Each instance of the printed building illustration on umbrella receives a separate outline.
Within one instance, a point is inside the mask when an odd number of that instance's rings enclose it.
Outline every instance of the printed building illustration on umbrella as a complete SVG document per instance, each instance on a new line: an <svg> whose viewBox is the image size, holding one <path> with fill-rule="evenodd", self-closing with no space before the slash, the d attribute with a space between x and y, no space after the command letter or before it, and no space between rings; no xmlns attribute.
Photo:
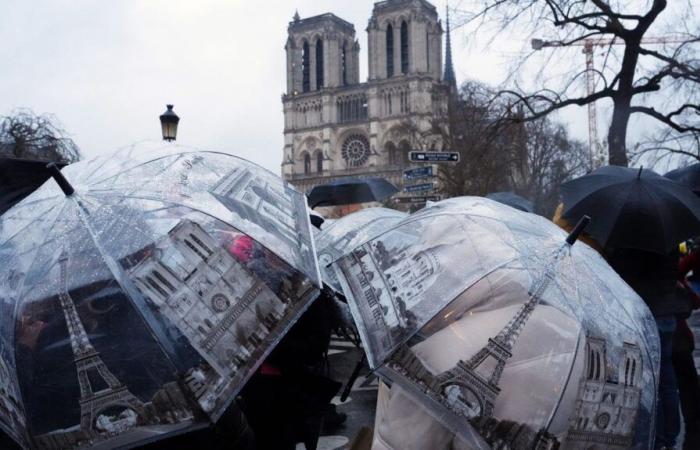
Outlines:
<svg viewBox="0 0 700 450"><path fill-rule="evenodd" d="M496 398L501 391L499 383L505 364L512 356L513 346L539 301L538 295L532 295L503 329L494 337L488 339L488 343L467 361L459 361L455 367L438 375L432 375L410 349L405 347L397 353L391 364L392 368L425 384L428 393L456 413L469 419L477 417L492 417Z"/></svg>
<svg viewBox="0 0 700 450"><path fill-rule="evenodd" d="M544 429L536 431L524 424L507 420L500 420L494 416L495 401L502 389L499 381L518 337L538 303L538 297L533 295L501 331L467 361L459 360L455 367L437 375L431 374L410 348L403 346L397 351L389 363L390 368L416 385L432 399L443 405L458 415L466 418L495 449L503 443L514 449L528 448L547 449L558 449L561 441ZM639 346L624 342L618 371L608 366L606 358L606 340L587 336L585 357L586 365L584 376L580 380L574 412L569 420L569 427L561 442L566 449L586 450L592 447L611 450L628 449L632 445L641 396L642 361Z"/></svg>
<svg viewBox="0 0 700 450"><path fill-rule="evenodd" d="M5 361L5 352L8 350L4 347L2 339L0 339L0 423L2 423L12 430L24 430L26 425L25 418L25 413L22 406L20 394L16 387L16 380L10 369Z"/></svg>
<svg viewBox="0 0 700 450"><path fill-rule="evenodd" d="M369 250L364 246L352 252L349 268L359 282L358 286L371 309L368 314L382 333L388 327L390 340L399 339L404 330L415 325L417 319L413 313L423 293L430 288L436 280L441 268L438 255L442 246L426 247L419 244L406 246L416 240L414 233L419 234L421 229L409 230L404 227L399 231L403 239L398 242L373 241Z"/></svg>
<svg viewBox="0 0 700 450"><path fill-rule="evenodd" d="M642 362L640 349L637 345L625 342L617 371L606 363L606 340L588 336L586 343L586 366L577 397L575 410L570 420L570 424L565 443L567 449L585 450L594 445L607 449L629 449L633 443L634 433L641 397Z"/></svg>
<svg viewBox="0 0 700 450"><path fill-rule="evenodd" d="M173 430L190 424L193 415L188 402L176 382L165 383L153 396L149 402L144 402L134 395L109 369L89 339L69 291L67 278L69 259L65 248L59 259L59 302L65 320L77 373L80 395L78 400L80 407L80 424L69 428L56 430L31 437L37 448L44 450L60 450L80 447L88 443L93 443L109 439L114 441L116 445L127 444L135 439L143 439L144 435L138 436L130 432L144 425L151 425L155 434L164 432L160 425Z"/></svg>
<svg viewBox="0 0 700 450"><path fill-rule="evenodd" d="M139 289L168 320L177 327L223 381L228 381L251 359L251 355L259 353L258 347L288 310L290 306L279 298L262 282L218 244L201 226L189 220L181 220L161 241L157 242L153 252L129 271L130 275ZM189 379L193 391L204 395L201 380L207 375L194 373ZM213 405L203 396L199 401L206 412Z"/></svg>
<svg viewBox="0 0 700 450"><path fill-rule="evenodd" d="M280 183L265 182L257 175L242 167L237 167L231 171L209 190L212 194L231 211L237 214L243 219L249 220L260 225L267 231L284 240L289 248L297 248L301 245L306 251L311 251L311 236L299 232L309 228L297 226L297 220L307 221L307 213L304 201L296 202L292 199L295 192Z"/></svg>
<svg viewBox="0 0 700 450"><path fill-rule="evenodd" d="M61 289L59 296L61 306L70 336L70 342L77 371L80 390L80 429L87 434L92 434L96 432L95 427L98 414L111 406L122 406L133 412L131 427L135 424L137 415L143 417L143 403L122 384L107 367L97 351L90 342L84 327L79 317L73 301L68 291L67 272L68 257L64 251L59 260ZM99 384L105 385L102 389L97 389ZM104 428L109 429L110 425L106 424Z"/></svg>

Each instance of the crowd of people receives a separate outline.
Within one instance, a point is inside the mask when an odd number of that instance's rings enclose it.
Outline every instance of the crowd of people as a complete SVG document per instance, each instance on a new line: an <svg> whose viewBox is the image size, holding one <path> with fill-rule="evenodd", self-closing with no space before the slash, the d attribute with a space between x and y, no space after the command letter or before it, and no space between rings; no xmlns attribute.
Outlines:
<svg viewBox="0 0 700 450"><path fill-rule="evenodd" d="M179 448L195 448L257 450L295 450L301 442L307 450L316 449L322 430L342 425L347 417L332 404L332 399L341 392L343 385L351 385L353 380L334 380L330 375L328 355L332 332L348 324L339 302L343 296L326 287L264 361L214 427L156 442L145 447L152 450ZM656 322L659 340L659 373L655 428L655 449L667 450L676 448L682 439L684 449L700 448L700 385L693 355L695 339L687 321L694 310L700 308L700 236L680 242L674 252L662 252L598 242L595 237L584 233L580 238L598 252L615 272L635 291L648 307ZM240 234L225 240L228 252L276 292L291 275L291 271L281 259L246 235ZM20 323L18 345L19 349L31 349L44 322ZM552 221L570 232L573 227L560 215L564 208L561 204ZM373 445L371 439L358 439L351 450L368 450ZM320 229L324 220L316 214L311 222ZM640 223L639 227L653 227L647 223ZM684 423L684 436L679 436Z"/></svg>
<svg viewBox="0 0 700 450"><path fill-rule="evenodd" d="M332 291L324 291L275 349L248 383L237 400L213 430L205 430L175 439L198 445L205 441L211 449L293 449L302 442L308 450L316 447L324 422L337 426L343 423L345 415L337 411L330 401L341 390L343 380L333 380L328 377L328 354L331 332L342 323ZM680 440L681 414L685 429L683 449L700 448L700 386L693 356L694 338L687 321L692 311L700 306L700 236L682 243L674 254L661 254L630 248L605 248L585 233L582 239L598 251L609 264L646 303L655 319L660 337L660 375L656 413L656 449L674 449ZM250 241L233 242L233 252L243 258L253 250ZM172 448L172 439L151 445L153 449ZM555 215L554 222L568 231L571 227L559 215ZM363 439L364 444L354 446L355 450L370 448L371 439Z"/></svg>

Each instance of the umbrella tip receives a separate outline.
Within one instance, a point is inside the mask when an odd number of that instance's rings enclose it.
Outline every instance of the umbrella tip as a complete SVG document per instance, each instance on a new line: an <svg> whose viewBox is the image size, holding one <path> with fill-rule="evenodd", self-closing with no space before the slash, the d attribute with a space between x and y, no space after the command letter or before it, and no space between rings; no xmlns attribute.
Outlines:
<svg viewBox="0 0 700 450"><path fill-rule="evenodd" d="M75 192L74 189L61 172L58 166L53 161L46 166L49 171L51 175L59 186L66 196L71 196Z"/></svg>
<svg viewBox="0 0 700 450"><path fill-rule="evenodd" d="M572 246L578 239L580 235L588 225L591 221L590 216L584 215L579 221L572 232L568 236L566 239L566 243Z"/></svg>

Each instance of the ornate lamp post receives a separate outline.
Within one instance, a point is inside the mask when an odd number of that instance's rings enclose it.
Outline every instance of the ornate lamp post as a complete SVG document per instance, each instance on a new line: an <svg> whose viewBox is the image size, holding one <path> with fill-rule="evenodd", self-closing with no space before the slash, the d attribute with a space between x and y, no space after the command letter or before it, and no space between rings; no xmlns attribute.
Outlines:
<svg viewBox="0 0 700 450"><path fill-rule="evenodd" d="M177 130L178 124L180 119L173 110L173 105L168 103L167 110L160 116L160 120L162 129L162 136L163 140L171 142L176 140Z"/></svg>

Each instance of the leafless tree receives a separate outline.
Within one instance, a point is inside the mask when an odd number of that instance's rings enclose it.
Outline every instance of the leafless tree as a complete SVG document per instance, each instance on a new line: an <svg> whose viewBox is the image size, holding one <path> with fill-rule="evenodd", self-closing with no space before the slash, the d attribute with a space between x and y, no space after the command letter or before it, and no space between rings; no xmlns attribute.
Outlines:
<svg viewBox="0 0 700 450"><path fill-rule="evenodd" d="M69 164L77 161L80 157L80 151L76 144L69 138L55 117L48 115L37 115L28 110L19 110L8 116L0 116L0 152L2 156L26 160L47 161Z"/></svg>
<svg viewBox="0 0 700 450"><path fill-rule="evenodd" d="M552 46L574 47L583 45L586 40L606 47L607 55L602 69L594 70L597 82L594 92L589 95L574 95L570 93L574 84L584 73L577 71L568 71L561 87L544 86L540 89L521 89L514 83L498 94L511 98L514 104L523 106L527 120L540 118L560 109L575 105L582 106L605 99L613 103L613 112L607 135L609 162L615 165L628 165L627 144L628 125L632 114L644 115L680 135L700 134L699 107L700 68L697 57L699 36L697 22L694 18L692 3L679 1L670 5L663 0L476 0L477 6L469 21L476 24L496 23L501 30L515 30L527 37L545 37ZM650 36L649 30L658 30L666 19L663 13L671 9L677 18L672 29L666 28L664 32L673 32L675 37L671 41ZM516 63L519 69L532 52Z"/></svg>
<svg viewBox="0 0 700 450"><path fill-rule="evenodd" d="M460 153L460 161L453 165L445 165L440 172L441 184L446 196L471 195L484 195L492 191L506 190L509 178L508 171L512 165L515 141L519 137L517 131L522 126L502 120L508 113L508 106L501 102L491 102L494 92L485 85L475 82L465 82L457 94L451 100L446 118L434 121L433 131L442 135L442 140L446 148Z"/></svg>
<svg viewBox="0 0 700 450"><path fill-rule="evenodd" d="M658 171L663 172L677 167L695 163L700 163L700 133L679 133L671 129L665 129L660 132L652 134L637 144L631 151L631 159L641 165L646 165L653 168Z"/></svg>
<svg viewBox="0 0 700 450"><path fill-rule="evenodd" d="M521 111L513 109L512 105L502 101L493 101L494 91L482 84L474 82L466 82L451 103L446 121L435 123L433 133L441 133L446 148L460 153L460 162L454 165L446 165L440 172L441 187L447 196L471 195L483 195L499 191L513 191L533 201L536 211L547 215L552 213L557 204L559 187L563 182L589 171L586 149L583 144L570 139L564 127L546 118L528 121L523 120Z"/></svg>
<svg viewBox="0 0 700 450"><path fill-rule="evenodd" d="M586 146L582 142L571 139L564 126L544 118L536 121L525 122L525 149L512 181L513 190L532 201L536 211L547 216L551 216L559 203L559 187L565 182L577 176L583 175L590 170Z"/></svg>

